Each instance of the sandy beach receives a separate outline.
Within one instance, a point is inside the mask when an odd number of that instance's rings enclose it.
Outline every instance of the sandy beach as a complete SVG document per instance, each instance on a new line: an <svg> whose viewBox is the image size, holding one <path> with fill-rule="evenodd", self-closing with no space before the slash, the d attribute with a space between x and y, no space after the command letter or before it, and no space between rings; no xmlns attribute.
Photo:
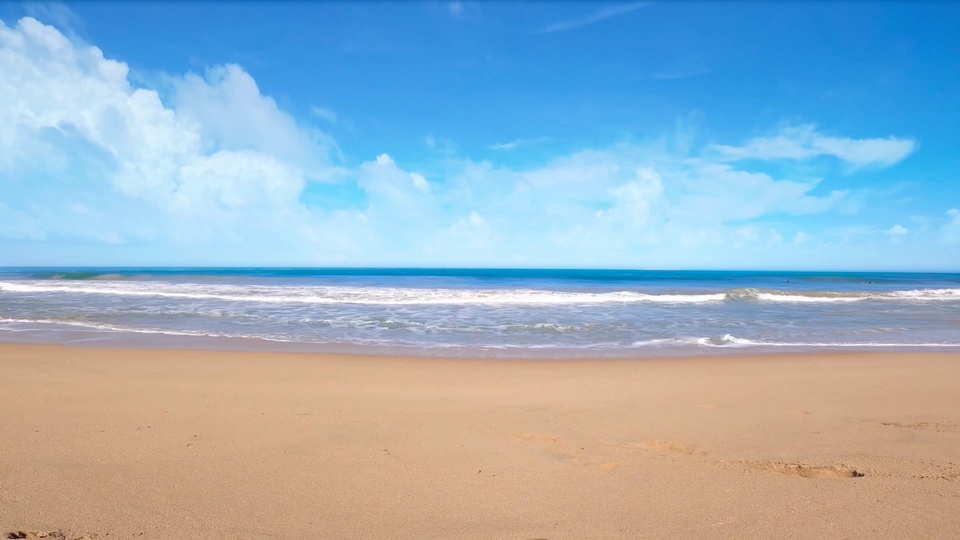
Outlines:
<svg viewBox="0 0 960 540"><path fill-rule="evenodd" d="M960 355L865 353L583 361L466 360L294 354L65 348L56 346L4 345L0 347L0 532L4 537L111 538L823 538L957 538L960 532Z"/></svg>

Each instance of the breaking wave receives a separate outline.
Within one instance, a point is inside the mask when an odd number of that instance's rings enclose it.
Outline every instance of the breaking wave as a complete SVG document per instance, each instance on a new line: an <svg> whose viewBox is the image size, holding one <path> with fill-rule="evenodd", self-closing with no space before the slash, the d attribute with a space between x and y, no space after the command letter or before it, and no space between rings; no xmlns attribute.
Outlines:
<svg viewBox="0 0 960 540"><path fill-rule="evenodd" d="M174 298L239 302L319 304L433 305L474 305L493 304L538 305L623 303L643 302L673 304L693 304L732 301L799 303L841 303L867 301L960 301L960 288L857 292L768 290L747 288L722 292L664 293L654 294L636 291L593 292L526 289L477 289L319 286L271 286L118 281L15 281L0 283L0 292L21 293L79 294Z"/></svg>
<svg viewBox="0 0 960 540"><path fill-rule="evenodd" d="M960 342L925 342L921 343L899 342L784 342L752 340L727 334L719 338L697 338L697 344L708 347L781 347L804 348L814 347L823 348L901 348L924 347L949 347L956 348L960 347Z"/></svg>

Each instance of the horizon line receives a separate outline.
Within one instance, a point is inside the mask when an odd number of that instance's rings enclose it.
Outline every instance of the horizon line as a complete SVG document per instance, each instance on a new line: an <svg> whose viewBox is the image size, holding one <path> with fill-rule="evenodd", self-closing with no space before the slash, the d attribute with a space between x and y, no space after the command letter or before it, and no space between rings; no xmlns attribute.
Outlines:
<svg viewBox="0 0 960 540"><path fill-rule="evenodd" d="M55 265L0 265L0 270L47 269L55 270L74 269L109 269L120 270L133 269L184 270L244 269L281 270L461 270L549 271L608 271L631 272L791 272L806 273L821 272L844 273L902 273L925 274L960 274L960 269L948 270L834 269L819 268L815 269L757 268L650 268L626 267L584 267L548 266L534 267L482 266L262 266L240 265L200 265L196 266L184 265Z"/></svg>

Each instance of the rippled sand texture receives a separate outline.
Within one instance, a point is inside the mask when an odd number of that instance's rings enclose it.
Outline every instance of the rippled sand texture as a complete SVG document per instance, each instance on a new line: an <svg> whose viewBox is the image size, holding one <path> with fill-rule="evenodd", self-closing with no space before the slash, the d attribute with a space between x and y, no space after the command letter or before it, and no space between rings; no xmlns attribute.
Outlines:
<svg viewBox="0 0 960 540"><path fill-rule="evenodd" d="M960 530L960 356L871 354L655 359L619 361L484 361L250 353L107 350L0 345L0 535L16 538L496 538L958 538Z"/></svg>

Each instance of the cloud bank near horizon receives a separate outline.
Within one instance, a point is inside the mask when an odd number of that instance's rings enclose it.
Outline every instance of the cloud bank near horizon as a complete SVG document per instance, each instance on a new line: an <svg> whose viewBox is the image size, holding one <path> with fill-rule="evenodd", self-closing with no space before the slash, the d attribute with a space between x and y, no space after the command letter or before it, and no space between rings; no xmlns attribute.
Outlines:
<svg viewBox="0 0 960 540"><path fill-rule="evenodd" d="M918 149L917 141L899 137L851 138L826 134L809 124L786 126L776 133L737 144L714 144L691 149L671 133L643 143L623 143L557 154L536 165L522 168L454 153L440 156L428 171L408 168L388 150L352 164L333 137L307 119L297 119L261 92L254 78L238 64L212 66L203 73L167 74L161 87L148 89L132 82L127 64L107 58L97 47L73 42L57 29L27 16L13 26L0 25L0 134L0 243L6 244L7 264L166 264L730 267L803 266L817 250L862 251L864 261L878 261L871 244L921 234L896 222L843 236L830 227L831 216L855 214L865 195L863 188L827 186L824 178L895 166ZM929 243L960 243L955 209L928 232ZM336 119L335 111L323 109L322 120ZM516 150L517 142L500 144L498 150Z"/></svg>

